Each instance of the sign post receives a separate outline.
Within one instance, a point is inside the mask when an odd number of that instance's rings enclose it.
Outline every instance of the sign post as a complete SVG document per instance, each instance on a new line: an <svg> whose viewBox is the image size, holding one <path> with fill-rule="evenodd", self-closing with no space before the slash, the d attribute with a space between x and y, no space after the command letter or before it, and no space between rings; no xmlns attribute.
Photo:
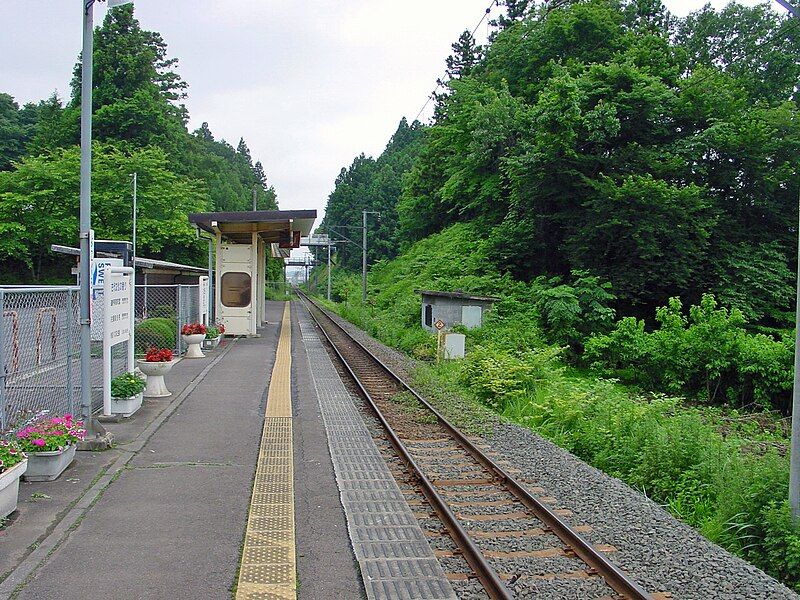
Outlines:
<svg viewBox="0 0 800 600"><path fill-rule="evenodd" d="M209 280L208 276L200 276L198 282L198 293L199 295L198 302L200 322L207 326L210 325L209 302Z"/></svg>
<svg viewBox="0 0 800 600"><path fill-rule="evenodd" d="M103 339L103 415L112 416L111 403L112 350L115 345L128 341L128 349L126 360L128 373L133 371L133 288L132 284L133 268L129 267L108 267L105 271L103 300L104 308Z"/></svg>

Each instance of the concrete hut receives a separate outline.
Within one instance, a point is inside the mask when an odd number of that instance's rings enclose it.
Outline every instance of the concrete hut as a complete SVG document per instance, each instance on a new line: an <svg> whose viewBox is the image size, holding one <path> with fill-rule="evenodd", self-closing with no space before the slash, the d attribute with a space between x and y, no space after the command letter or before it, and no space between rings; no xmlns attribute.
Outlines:
<svg viewBox="0 0 800 600"><path fill-rule="evenodd" d="M499 298L471 295L461 292L450 292L423 290L414 290L422 296L421 321L422 327L429 331L437 331L436 322L444 323L442 329L448 330L457 325L464 325L468 330L482 326L485 313L489 311Z"/></svg>

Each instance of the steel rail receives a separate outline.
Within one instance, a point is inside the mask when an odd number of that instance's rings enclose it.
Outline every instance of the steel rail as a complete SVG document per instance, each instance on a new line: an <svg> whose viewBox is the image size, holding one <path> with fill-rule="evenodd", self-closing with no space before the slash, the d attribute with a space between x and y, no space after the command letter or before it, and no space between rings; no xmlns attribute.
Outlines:
<svg viewBox="0 0 800 600"><path fill-rule="evenodd" d="M443 498L423 472L388 422L379 408L335 343L313 312L309 309L310 314L375 413L395 449L408 466L434 510L447 528L449 533L488 594L494 600L513 600L514 596L460 523ZM316 310L323 312L306 296L300 292Z"/></svg>
<svg viewBox="0 0 800 600"><path fill-rule="evenodd" d="M304 297L346 336L364 352L392 378L436 416L440 424L479 462L499 479L518 500L523 504L575 553L579 558L592 568L618 593L632 600L653 600L651 595L641 586L603 554L548 507L537 499L507 472L477 447L459 430L448 421L442 414L383 362L357 340L312 300L306 295L298 290L298 294Z"/></svg>

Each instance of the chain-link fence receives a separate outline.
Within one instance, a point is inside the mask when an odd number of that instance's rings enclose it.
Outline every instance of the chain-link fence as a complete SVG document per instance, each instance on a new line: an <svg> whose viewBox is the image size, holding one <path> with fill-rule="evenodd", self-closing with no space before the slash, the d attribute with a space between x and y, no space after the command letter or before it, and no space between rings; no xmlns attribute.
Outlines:
<svg viewBox="0 0 800 600"><path fill-rule="evenodd" d="M79 412L81 404L79 294L79 287L39 287L0 287L0 428L1 432L25 413L48 410L55 414ZM142 354L151 346L171 348L179 354L186 350L179 333L183 325L199 321L199 285L136 285L135 308L135 353ZM92 411L102 409L102 338L103 304L99 297L92 304L92 337L90 357ZM125 372L127 364L127 341L112 346L111 356L112 378Z"/></svg>
<svg viewBox="0 0 800 600"><path fill-rule="evenodd" d="M137 285L135 296L135 354L144 354L149 347L168 348L180 354L185 348L180 336L180 331L184 324L199 322L199 285Z"/></svg>
<svg viewBox="0 0 800 600"><path fill-rule="evenodd" d="M0 289L0 407L0 429L4 429L24 413L30 411L50 410L54 413L76 412L80 405L80 363L78 354L80 333L78 287L59 287L25 288L5 287ZM96 373L103 375L99 364Z"/></svg>

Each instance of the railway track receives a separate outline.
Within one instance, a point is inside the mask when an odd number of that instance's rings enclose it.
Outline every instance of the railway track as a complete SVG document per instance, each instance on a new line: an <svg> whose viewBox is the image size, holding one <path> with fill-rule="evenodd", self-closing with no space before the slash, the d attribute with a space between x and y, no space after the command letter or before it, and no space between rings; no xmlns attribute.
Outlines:
<svg viewBox="0 0 800 600"><path fill-rule="evenodd" d="M463 597L477 597L468 583L477 579L488 597L494 599L542 597L651 599L664 596L652 596L611 561L603 551L612 549L595 547L561 518L570 512L548 507L554 499L532 493L445 418L389 368L357 341L311 299L298 292L341 364L371 409L395 455L401 458L403 465L393 465L393 470L420 491L421 497L413 501L421 510L429 506L435 514L417 513L432 539L431 544L456 590Z"/></svg>

